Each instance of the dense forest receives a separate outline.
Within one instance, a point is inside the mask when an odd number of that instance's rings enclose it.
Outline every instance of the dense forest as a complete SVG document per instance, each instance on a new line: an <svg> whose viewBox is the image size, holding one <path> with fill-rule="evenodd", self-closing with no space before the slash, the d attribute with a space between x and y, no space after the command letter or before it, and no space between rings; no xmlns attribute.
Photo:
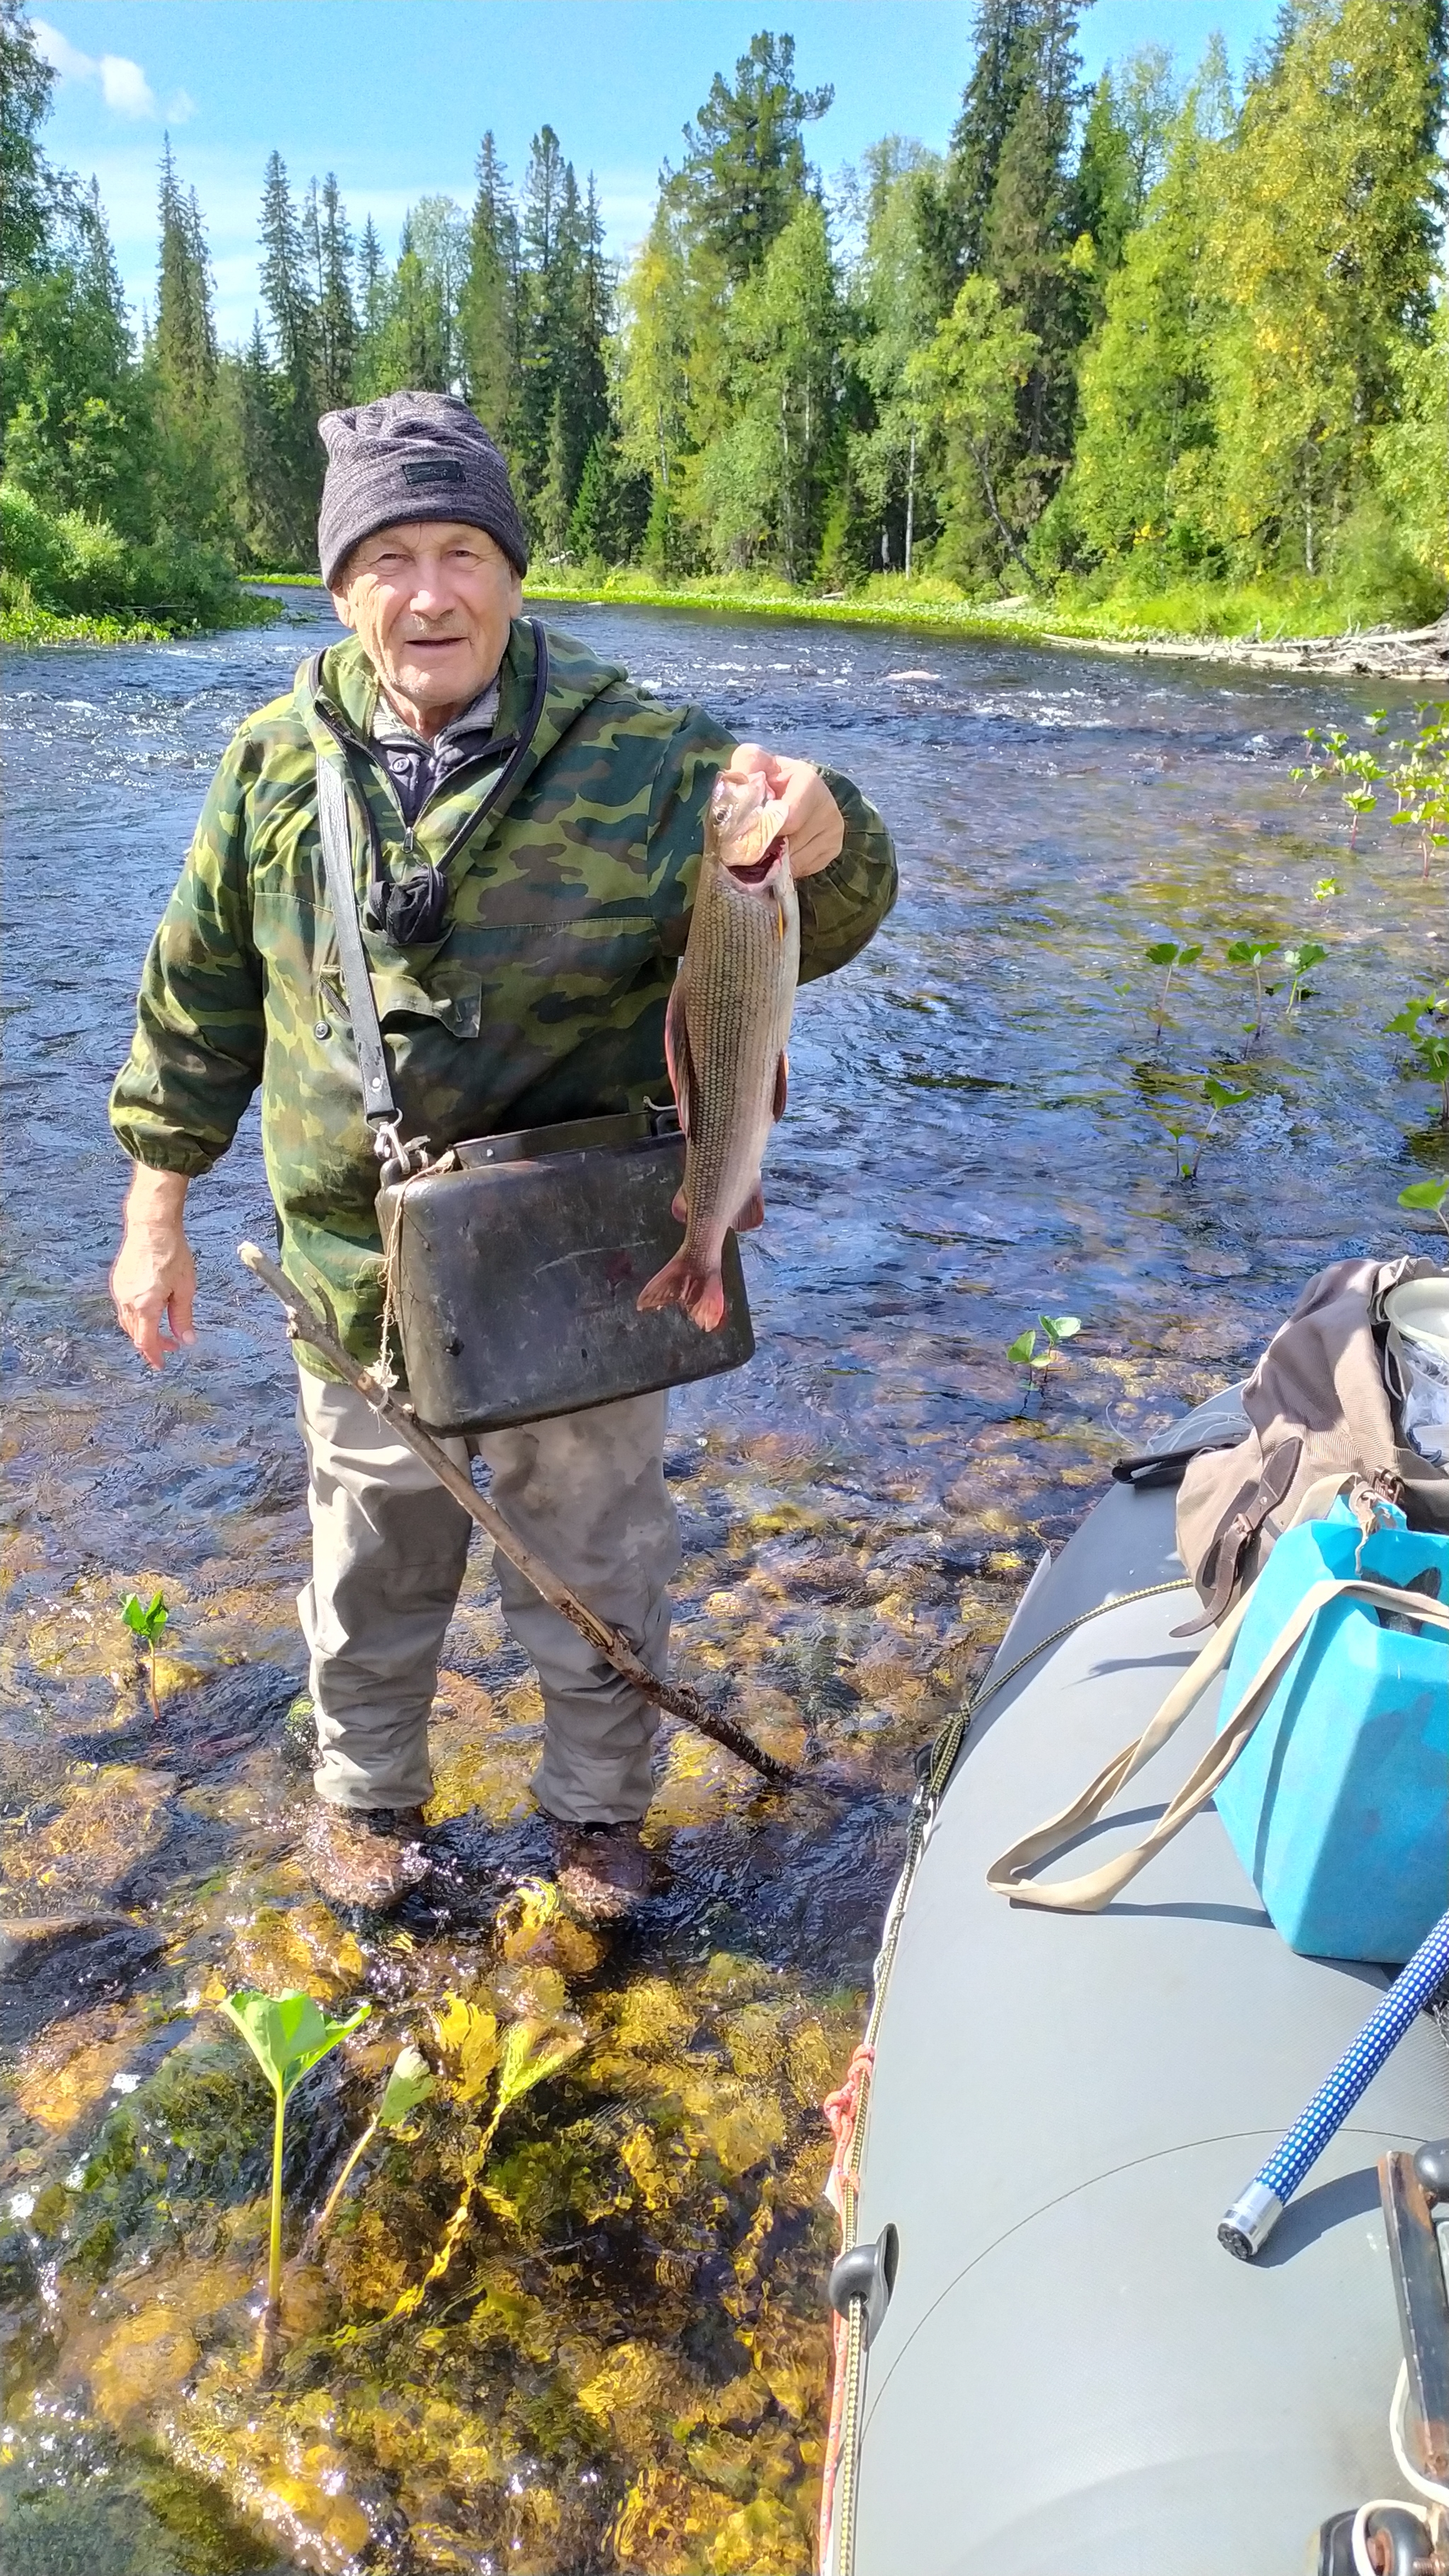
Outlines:
<svg viewBox="0 0 1449 2576"><path fill-rule="evenodd" d="M48 165L41 140L52 81L17 0L2 0L5 320L3 346L8 600L207 612L237 569L314 565L320 410L409 385L462 391L506 448L534 534L537 574L633 565L661 586L691 579L986 600L1010 594L1149 606L1179 586L1256 585L1309 616L1430 618L1449 595L1449 311L1443 279L1445 0L1286 0L1236 91L1219 42L1186 81L1156 45L1083 82L1074 0L977 0L974 66L943 154L891 135L827 184L809 151L832 90L798 86L793 39L765 32L711 89L661 178L648 234L622 272L606 257L598 199L544 124L515 186L485 133L472 208L426 196L408 214L395 260L343 204L333 176L298 184L273 154L259 196L261 310L245 347L218 346L204 214L168 143L159 163L156 296L132 333L97 191Z"/></svg>

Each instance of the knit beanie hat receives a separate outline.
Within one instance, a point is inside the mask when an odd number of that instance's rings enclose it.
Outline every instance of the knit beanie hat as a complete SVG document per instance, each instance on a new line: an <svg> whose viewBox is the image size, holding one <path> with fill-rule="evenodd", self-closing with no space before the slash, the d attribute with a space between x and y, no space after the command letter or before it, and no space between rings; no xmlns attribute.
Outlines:
<svg viewBox="0 0 1449 2576"><path fill-rule="evenodd" d="M492 536L521 576L528 567L527 539L503 456L471 410L456 396L429 391L399 391L363 405L324 414L318 427L328 455L318 526L319 563L324 583L330 586L359 541L387 526L408 521L456 521L477 526Z"/></svg>

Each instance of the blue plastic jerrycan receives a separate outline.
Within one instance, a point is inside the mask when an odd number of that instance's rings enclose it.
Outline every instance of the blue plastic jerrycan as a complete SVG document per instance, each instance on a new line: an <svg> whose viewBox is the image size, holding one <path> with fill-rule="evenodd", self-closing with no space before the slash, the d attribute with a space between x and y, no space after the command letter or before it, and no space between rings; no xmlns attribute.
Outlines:
<svg viewBox="0 0 1449 2576"><path fill-rule="evenodd" d="M1305 1955L1397 1964L1408 1959L1449 1904L1449 1628L1386 1626L1377 1608L1347 1596L1317 1613L1258 1724L1215 1796L1217 1811L1279 1934ZM1253 1588L1224 1683L1220 1717L1230 1712L1308 1587L1326 1578L1365 1577L1403 1587L1419 1576L1420 1588L1449 1603L1449 1539L1387 1526L1366 1539L1341 1499L1326 1518L1290 1529L1276 1544Z"/></svg>

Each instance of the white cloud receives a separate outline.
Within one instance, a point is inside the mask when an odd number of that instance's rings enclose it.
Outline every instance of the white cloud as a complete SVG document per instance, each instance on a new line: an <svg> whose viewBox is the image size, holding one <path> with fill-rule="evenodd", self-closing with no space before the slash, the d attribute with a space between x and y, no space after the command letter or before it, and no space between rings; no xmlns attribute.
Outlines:
<svg viewBox="0 0 1449 2576"><path fill-rule="evenodd" d="M196 103L184 88L178 89L168 103L166 113L169 124L181 125L197 113Z"/></svg>
<svg viewBox="0 0 1449 2576"><path fill-rule="evenodd" d="M154 118L159 114L157 102L141 66L129 58L113 54L91 57L74 46L62 33L38 17L31 22L38 51L63 80L99 84L107 108L127 118Z"/></svg>

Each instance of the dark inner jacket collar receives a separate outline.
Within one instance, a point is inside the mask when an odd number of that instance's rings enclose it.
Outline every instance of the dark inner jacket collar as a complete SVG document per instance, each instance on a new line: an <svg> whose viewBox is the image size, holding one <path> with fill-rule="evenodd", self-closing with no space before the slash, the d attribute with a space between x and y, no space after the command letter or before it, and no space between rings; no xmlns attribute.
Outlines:
<svg viewBox="0 0 1449 2576"><path fill-rule="evenodd" d="M496 723L501 691L498 674L470 705L429 740L417 734L397 713L379 686L371 727L374 746L392 782L406 823L411 826L430 794L456 769L477 757L491 739Z"/></svg>

